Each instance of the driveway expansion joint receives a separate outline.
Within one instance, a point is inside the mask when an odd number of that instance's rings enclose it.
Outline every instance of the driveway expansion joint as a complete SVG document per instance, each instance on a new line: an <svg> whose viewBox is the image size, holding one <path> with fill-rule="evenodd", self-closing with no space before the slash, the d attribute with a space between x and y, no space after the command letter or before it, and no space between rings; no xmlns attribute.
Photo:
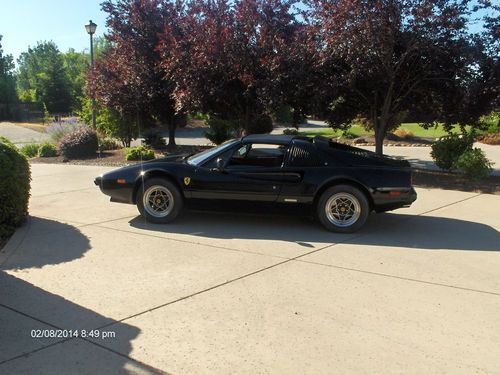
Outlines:
<svg viewBox="0 0 500 375"><path fill-rule="evenodd" d="M57 192L55 192L48 194L35 195L31 195L32 198L40 198L44 197L57 195L71 193L84 191L89 190L94 190L94 188L92 187L88 187L86 188L71 190L69 190Z"/></svg>
<svg viewBox="0 0 500 375"><path fill-rule="evenodd" d="M248 250L245 250L227 247L215 245L186 240L156 235L154 234L137 232L129 230L108 227L96 224L89 224L101 229L104 229L142 236L150 237L159 239L184 243L195 245L204 246L221 250L245 253L256 255L282 259L292 259L287 257L276 255L265 254ZM331 244L327 245L330 246Z"/></svg>
<svg viewBox="0 0 500 375"><path fill-rule="evenodd" d="M215 285L196 292L159 305L153 307L143 311L115 321L99 327L97 329L107 328L114 325L142 315L174 304L181 301L189 299L196 296L219 288L228 285L232 283L277 267L294 261L302 257L313 254L320 251L325 249L343 243L339 242L340 243L330 244L325 246L297 256L295 257L286 259L282 261L260 269L251 272L224 282ZM348 238L348 241L356 237L356 236Z"/></svg>
<svg viewBox="0 0 500 375"><path fill-rule="evenodd" d="M378 272L364 270L336 265L298 259L297 262L300 262L319 266L328 267L349 271L390 278L419 283L449 288L478 293L486 294L491 295L500 296L500 292L487 291L470 288L447 284L429 281L411 278L395 275Z"/></svg>

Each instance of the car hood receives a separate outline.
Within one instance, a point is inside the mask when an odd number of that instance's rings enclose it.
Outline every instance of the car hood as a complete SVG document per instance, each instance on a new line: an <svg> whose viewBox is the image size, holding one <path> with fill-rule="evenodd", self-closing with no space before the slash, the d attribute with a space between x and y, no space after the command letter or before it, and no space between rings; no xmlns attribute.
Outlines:
<svg viewBox="0 0 500 375"><path fill-rule="evenodd" d="M190 154L183 153L185 154L179 154L171 155L164 157L146 161L138 162L134 164L121 168L122 169L142 168L142 167L146 165L147 166L152 164L165 163L172 163L176 164L183 163L188 155Z"/></svg>
<svg viewBox="0 0 500 375"><path fill-rule="evenodd" d="M119 168L113 170L102 174L100 177L114 177L118 175L121 175L125 172L130 172L137 171L138 174L142 169L147 169L147 167L156 164L180 164L184 162L188 154L178 154L174 155L171 155L161 158L140 162Z"/></svg>

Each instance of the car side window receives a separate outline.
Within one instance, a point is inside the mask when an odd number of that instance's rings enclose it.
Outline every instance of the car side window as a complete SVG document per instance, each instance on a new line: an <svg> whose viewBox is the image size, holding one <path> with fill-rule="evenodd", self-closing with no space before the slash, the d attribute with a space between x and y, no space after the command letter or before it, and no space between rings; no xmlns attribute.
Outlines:
<svg viewBox="0 0 500 375"><path fill-rule="evenodd" d="M223 153L212 158L201 166L204 168L212 169L217 167L217 159L221 158L225 161L229 159L229 157L233 154L234 150L233 149L226 151Z"/></svg>
<svg viewBox="0 0 500 375"><path fill-rule="evenodd" d="M226 167L230 168L239 169L251 167L280 167L283 163L286 147L281 145L267 144L247 144L237 149L231 156Z"/></svg>

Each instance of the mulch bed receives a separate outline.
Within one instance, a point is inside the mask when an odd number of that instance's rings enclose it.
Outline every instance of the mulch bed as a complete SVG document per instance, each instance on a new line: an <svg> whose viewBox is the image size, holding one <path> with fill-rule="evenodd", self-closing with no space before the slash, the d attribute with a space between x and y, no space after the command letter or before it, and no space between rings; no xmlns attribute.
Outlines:
<svg viewBox="0 0 500 375"><path fill-rule="evenodd" d="M492 133L490 134L485 134L477 137L477 141L478 141L485 144L494 145L500 145L500 133Z"/></svg>
<svg viewBox="0 0 500 375"><path fill-rule="evenodd" d="M31 158L29 162L33 163L64 164L99 166L123 166L128 164L132 164L135 162L129 162L125 161L125 155L124 150L112 150L108 151L103 151L100 156L92 157L75 160L66 160L62 156L50 157L41 157Z"/></svg>
<svg viewBox="0 0 500 375"><path fill-rule="evenodd" d="M486 193L500 195L500 176L490 176L483 180L474 182L464 178L461 174L441 171L435 171L420 169L414 169L412 177L413 179L413 185L422 188L435 188L471 192Z"/></svg>
<svg viewBox="0 0 500 375"><path fill-rule="evenodd" d="M384 142L384 146L416 147L430 147L435 142L434 138L411 137L403 138L399 137L393 134L388 134ZM339 139L340 142L356 146L375 146L375 136L363 136L351 140L347 140Z"/></svg>
<svg viewBox="0 0 500 375"><path fill-rule="evenodd" d="M137 163L140 161L125 161L125 150L123 149L116 150L102 151L100 155L97 154L93 157L71 160L66 160L61 156L38 158L40 157L30 159L30 163L66 164L96 166L114 166L118 167ZM160 150L155 150L156 157L158 158L172 154L183 154L185 153L190 154L199 152L211 147L207 146L183 146L167 149L167 148Z"/></svg>

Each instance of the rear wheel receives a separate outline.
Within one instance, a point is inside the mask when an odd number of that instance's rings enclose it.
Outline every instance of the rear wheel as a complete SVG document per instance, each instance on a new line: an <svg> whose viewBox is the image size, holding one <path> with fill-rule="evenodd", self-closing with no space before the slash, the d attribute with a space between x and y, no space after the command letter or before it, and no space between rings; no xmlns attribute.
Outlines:
<svg viewBox="0 0 500 375"><path fill-rule="evenodd" d="M367 198L364 193L355 187L348 185L338 185L329 188L322 194L318 202L317 209L317 214L318 218L325 228L331 231L345 233L351 233L356 231L362 227L366 220L369 214L369 204Z"/></svg>
<svg viewBox="0 0 500 375"><path fill-rule="evenodd" d="M155 223L168 223L175 219L181 211L183 206L183 197L177 186L167 179L159 178L153 178L145 181L143 185L138 192L137 205L139 211L146 220Z"/></svg>

